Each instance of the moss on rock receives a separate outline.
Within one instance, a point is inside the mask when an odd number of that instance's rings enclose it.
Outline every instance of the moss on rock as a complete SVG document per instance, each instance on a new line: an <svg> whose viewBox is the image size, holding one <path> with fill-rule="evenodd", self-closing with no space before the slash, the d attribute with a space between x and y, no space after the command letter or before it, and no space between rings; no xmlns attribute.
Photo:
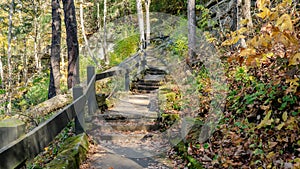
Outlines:
<svg viewBox="0 0 300 169"><path fill-rule="evenodd" d="M59 168L64 169L62 168L71 169L75 169L79 168L80 164L81 163L85 160L89 145L87 136L84 132L83 134L68 138L61 149L56 158L46 165L46 168L51 169L55 169Z"/></svg>

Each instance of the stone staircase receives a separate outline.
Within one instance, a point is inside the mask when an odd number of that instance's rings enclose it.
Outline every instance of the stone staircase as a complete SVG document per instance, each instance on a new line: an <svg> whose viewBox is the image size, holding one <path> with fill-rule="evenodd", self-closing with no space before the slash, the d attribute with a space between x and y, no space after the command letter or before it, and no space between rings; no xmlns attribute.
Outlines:
<svg viewBox="0 0 300 169"><path fill-rule="evenodd" d="M131 89L131 91L138 93L150 93L155 90L159 88L164 81L165 75L166 75L166 71L156 68L150 67L144 71L144 77L143 75L142 79L138 79L132 82Z"/></svg>
<svg viewBox="0 0 300 169"><path fill-rule="evenodd" d="M170 168L170 162L166 162L165 151L162 147L168 147L169 142L163 138L159 130L159 123L157 120L159 116L158 105L158 87L164 83L166 72L162 66L151 65L151 56L147 57L148 67L143 73L140 79L135 80L131 84L131 92L121 95L114 107L105 112L106 113L94 116L88 132L101 147L103 156L102 158L96 157L90 157L90 167L95 168L106 168L123 169L162 168L160 169Z"/></svg>

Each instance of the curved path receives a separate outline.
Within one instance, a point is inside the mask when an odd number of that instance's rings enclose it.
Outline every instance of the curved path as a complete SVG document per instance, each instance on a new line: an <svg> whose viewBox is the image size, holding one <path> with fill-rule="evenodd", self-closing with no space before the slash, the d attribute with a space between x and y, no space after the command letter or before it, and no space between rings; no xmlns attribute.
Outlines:
<svg viewBox="0 0 300 169"><path fill-rule="evenodd" d="M132 92L124 93L119 97L115 106L103 114L94 115L90 128L88 132L92 137L96 144L92 146L85 163L81 165L81 168L118 169L160 169L173 168L171 160L168 159L166 153L169 149L169 140L163 138L159 129L159 125L157 120L159 116L158 105L158 88L164 81L166 67L158 61L155 57L151 56L151 52L148 52L146 59L147 62L146 69L143 76L132 84Z"/></svg>

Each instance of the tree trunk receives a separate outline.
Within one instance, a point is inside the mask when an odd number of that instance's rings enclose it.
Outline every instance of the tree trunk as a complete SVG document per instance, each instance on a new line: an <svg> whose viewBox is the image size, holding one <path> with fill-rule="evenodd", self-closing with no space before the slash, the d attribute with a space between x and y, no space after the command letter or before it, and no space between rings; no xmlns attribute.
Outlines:
<svg viewBox="0 0 300 169"><path fill-rule="evenodd" d="M39 73L40 69L39 64L38 49L38 37L39 33L38 20L38 10L37 12L38 3L35 3L35 1L32 2L34 2L33 6L34 4L34 12L35 10L34 19L34 28L35 32L34 39L34 52L35 64L36 68L38 71Z"/></svg>
<svg viewBox="0 0 300 169"><path fill-rule="evenodd" d="M141 0L136 0L137 12L138 16L138 20L140 35L140 48L141 50L145 48L145 40L144 25L143 13Z"/></svg>
<svg viewBox="0 0 300 169"><path fill-rule="evenodd" d="M231 31L235 31L239 29L240 29L241 14L243 14L242 8L242 4L243 5L241 0L234 0L233 9L233 24L231 28ZM246 48L247 46L245 41L246 40L242 38L242 39L239 40L237 44L234 45L234 47L239 47L239 46L243 48Z"/></svg>
<svg viewBox="0 0 300 169"><path fill-rule="evenodd" d="M104 0L104 8L103 23L103 48L104 60L106 65L109 65L109 59L107 53L107 28L106 24L107 8L107 0Z"/></svg>
<svg viewBox="0 0 300 169"><path fill-rule="evenodd" d="M195 6L195 0L189 0L188 3L188 37L188 56L187 63L188 65L194 61L195 59L195 55L196 37L196 23Z"/></svg>
<svg viewBox="0 0 300 169"><path fill-rule="evenodd" d="M61 22L60 9L60 5L59 0L52 0L52 38L51 51L51 55L50 60L51 58L50 73L50 81L48 93L48 99L49 99L55 96L60 93L60 75L61 77L60 70L60 65L61 57L60 59L61 47Z"/></svg>
<svg viewBox="0 0 300 169"><path fill-rule="evenodd" d="M96 65L100 65L99 64L97 60L93 54L90 48L88 40L85 33L84 19L83 4L83 0L81 0L80 7L80 19L81 25L82 35L84 39L86 47L87 47L88 51L89 54L95 63Z"/></svg>
<svg viewBox="0 0 300 169"><path fill-rule="evenodd" d="M151 0L145 0L144 3L145 3L146 15L146 44L149 45L150 43L150 35L151 31L150 18L150 6Z"/></svg>
<svg viewBox="0 0 300 169"><path fill-rule="evenodd" d="M100 2L97 1L97 27L99 31L101 25L100 18Z"/></svg>
<svg viewBox="0 0 300 169"><path fill-rule="evenodd" d="M23 40L24 46L23 61L23 80L25 84L26 87L27 85L28 78L27 75L27 49L26 38L25 36Z"/></svg>
<svg viewBox="0 0 300 169"><path fill-rule="evenodd" d="M2 60L2 56L0 54L0 79L1 77L0 82L0 87L3 88L4 88L4 81L5 81L4 77L3 64ZM3 47L3 56L5 56L5 47L4 42L2 43Z"/></svg>
<svg viewBox="0 0 300 169"><path fill-rule="evenodd" d="M230 26L231 31L236 31L238 28L238 0L233 0L233 6L232 19L232 23L231 28Z"/></svg>
<svg viewBox="0 0 300 169"><path fill-rule="evenodd" d="M79 47L77 35L77 24L75 12L74 0L63 0L63 6L64 12L67 37L68 60L68 78L67 82L68 86L69 89L73 87L75 84L79 84L79 69L78 64L79 60Z"/></svg>
<svg viewBox="0 0 300 169"><path fill-rule="evenodd" d="M242 8L243 18L248 20L247 25L248 28L252 28L253 26L253 24L251 14L251 0L243 0L242 5L241 4Z"/></svg>
<svg viewBox="0 0 300 169"><path fill-rule="evenodd" d="M8 98L7 113L11 113L11 109L12 109L11 105L12 95L11 97L12 91L11 87L12 83L12 75L11 58L12 54L11 53L11 48L12 30L12 19L14 8L14 0L12 0L10 6L9 17L8 40L7 60L8 70L8 87L7 85Z"/></svg>

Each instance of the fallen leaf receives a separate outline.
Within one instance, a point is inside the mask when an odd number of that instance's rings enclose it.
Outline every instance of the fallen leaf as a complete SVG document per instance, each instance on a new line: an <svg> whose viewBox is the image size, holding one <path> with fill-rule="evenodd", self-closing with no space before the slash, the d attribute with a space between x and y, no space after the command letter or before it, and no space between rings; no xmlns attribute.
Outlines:
<svg viewBox="0 0 300 169"><path fill-rule="evenodd" d="M288 116L286 111L285 111L282 116L283 121L285 122L287 120Z"/></svg>

